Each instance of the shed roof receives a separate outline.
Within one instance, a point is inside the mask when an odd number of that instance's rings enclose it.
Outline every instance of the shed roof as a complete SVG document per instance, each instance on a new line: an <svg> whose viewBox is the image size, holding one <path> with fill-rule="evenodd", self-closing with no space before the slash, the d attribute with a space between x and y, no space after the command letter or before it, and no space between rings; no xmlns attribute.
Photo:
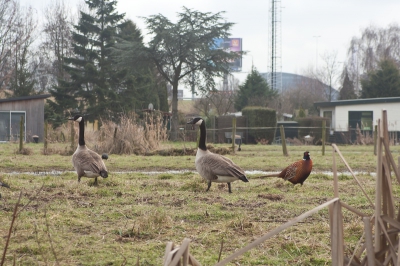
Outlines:
<svg viewBox="0 0 400 266"><path fill-rule="evenodd" d="M51 97L51 95L49 94L41 94L43 95L38 95L26 96L11 98L4 99L0 99L0 103L8 102L21 101L29 100L40 99L45 99Z"/></svg>
<svg viewBox="0 0 400 266"><path fill-rule="evenodd" d="M360 99L344 100L340 100L328 102L315 102L314 105L316 107L330 107L339 106L350 105L371 104L394 103L400 102L400 97L389 97L385 98L376 98Z"/></svg>

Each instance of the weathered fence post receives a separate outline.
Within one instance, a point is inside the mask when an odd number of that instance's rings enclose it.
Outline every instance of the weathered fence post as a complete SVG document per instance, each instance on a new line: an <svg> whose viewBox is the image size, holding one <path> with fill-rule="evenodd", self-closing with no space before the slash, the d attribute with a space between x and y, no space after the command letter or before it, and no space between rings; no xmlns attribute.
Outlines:
<svg viewBox="0 0 400 266"><path fill-rule="evenodd" d="M322 122L322 155L325 155L325 150L326 134L326 122L324 119Z"/></svg>
<svg viewBox="0 0 400 266"><path fill-rule="evenodd" d="M374 130L374 134L373 138L374 142L374 155L377 155L377 135L378 137L377 130L377 125L375 125Z"/></svg>
<svg viewBox="0 0 400 266"><path fill-rule="evenodd" d="M44 132L44 154L47 154L47 150L48 142L47 143L48 139L47 141L48 135L47 137L48 131L48 122L46 119L45 123Z"/></svg>
<svg viewBox="0 0 400 266"><path fill-rule="evenodd" d="M344 266L344 253L343 246L344 248L343 229L343 219L340 200L338 200L329 206L330 225L331 239L331 247L332 265Z"/></svg>
<svg viewBox="0 0 400 266"><path fill-rule="evenodd" d="M23 129L24 125L23 116L21 116L20 123L20 129L19 144L19 151L21 152L23 148L23 141L24 129L23 131L24 127Z"/></svg>
<svg viewBox="0 0 400 266"><path fill-rule="evenodd" d="M288 156L287 148L286 143L286 141L284 129L283 125L280 125L280 131L282 144L283 154L284 156Z"/></svg>
<svg viewBox="0 0 400 266"><path fill-rule="evenodd" d="M117 137L117 135L118 127L115 127L113 137L113 141L115 144Z"/></svg>
<svg viewBox="0 0 400 266"><path fill-rule="evenodd" d="M235 115L232 119L232 148L234 155L235 153L235 148L236 132L236 117Z"/></svg>

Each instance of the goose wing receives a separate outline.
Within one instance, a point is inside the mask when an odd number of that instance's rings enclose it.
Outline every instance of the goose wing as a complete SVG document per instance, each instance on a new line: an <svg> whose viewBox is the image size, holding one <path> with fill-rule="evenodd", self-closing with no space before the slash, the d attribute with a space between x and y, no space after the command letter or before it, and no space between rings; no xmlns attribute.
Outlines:
<svg viewBox="0 0 400 266"><path fill-rule="evenodd" d="M73 163L78 172L84 172L89 171L95 173L100 173L100 171L105 170L106 170L106 167L104 163L99 155L93 151L88 149L89 150L83 151L82 151L73 155Z"/></svg>
<svg viewBox="0 0 400 266"><path fill-rule="evenodd" d="M244 171L231 160L229 158L222 156L218 154L210 153L205 156L201 157L198 162L206 173L207 171L211 177L211 174L215 179L219 176L231 176L236 177L241 179L245 175Z"/></svg>

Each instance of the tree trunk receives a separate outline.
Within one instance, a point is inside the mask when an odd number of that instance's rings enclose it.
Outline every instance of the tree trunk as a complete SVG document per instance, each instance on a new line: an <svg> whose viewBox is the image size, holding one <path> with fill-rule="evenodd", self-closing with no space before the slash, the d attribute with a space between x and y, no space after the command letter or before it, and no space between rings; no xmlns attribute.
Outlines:
<svg viewBox="0 0 400 266"><path fill-rule="evenodd" d="M172 113L171 128L171 132L170 137L172 141L177 141L178 129L179 124L178 113L178 82L174 82L173 86L172 95Z"/></svg>

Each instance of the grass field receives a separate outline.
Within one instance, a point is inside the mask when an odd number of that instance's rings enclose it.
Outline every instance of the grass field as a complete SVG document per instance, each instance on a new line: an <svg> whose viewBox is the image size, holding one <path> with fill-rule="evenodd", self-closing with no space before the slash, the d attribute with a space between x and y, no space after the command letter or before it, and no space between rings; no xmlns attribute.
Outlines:
<svg viewBox="0 0 400 266"><path fill-rule="evenodd" d="M250 183L236 182L232 183L233 194L229 194L226 184L213 184L209 192L205 192L206 184L195 171L193 155L179 156L127 156L111 155L106 164L110 173L108 179L99 179L99 186L93 186L93 179L83 178L80 184L70 162L71 157L57 154L42 155L43 146L39 144L25 144L32 154L22 155L17 153L18 144L0 144L0 156L1 180L9 184L11 189L1 188L0 213L0 247L4 247L11 222L15 205L21 192L22 196L6 256L5 265L69 265L135 265L138 260L140 265L161 265L166 243L170 240L179 245L186 236L192 240L190 245L191 253L203 265L214 265L218 260L220 246L223 241L222 258L226 257L269 231L308 210L317 206L333 197L332 177L328 172L332 170L332 148L327 145L324 157L321 153L321 146L288 146L289 156L284 157L280 146L262 145L243 145L242 150L234 155L226 155L247 171L279 171L293 161L301 159L304 151L309 150L314 163L313 171L302 187L276 178L260 179L254 174L248 175ZM258 246L234 261L234 265L330 265L329 217L328 210L323 210ZM339 146L340 150L362 183L369 197L374 200L375 187L374 177L370 172L375 172L376 162L372 146ZM337 155L340 185L339 191L342 201L372 215L372 208ZM362 221L352 213L344 211L344 231L347 255L353 250L363 231ZM164 143L163 149L194 148L195 143ZM67 144L50 144L49 148L61 151L66 149ZM400 155L400 147L394 145L391 150L395 158ZM396 183L393 189L397 202L400 190ZM170 170L181 170L171 174Z"/></svg>

